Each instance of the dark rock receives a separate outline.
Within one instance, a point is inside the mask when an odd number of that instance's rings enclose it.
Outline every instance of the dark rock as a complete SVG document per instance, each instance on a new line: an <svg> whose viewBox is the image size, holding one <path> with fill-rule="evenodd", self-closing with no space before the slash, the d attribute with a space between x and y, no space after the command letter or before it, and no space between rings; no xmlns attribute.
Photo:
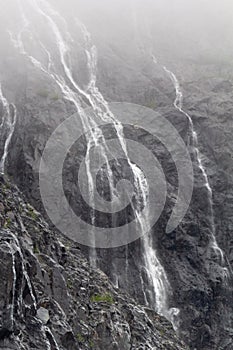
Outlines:
<svg viewBox="0 0 233 350"><path fill-rule="evenodd" d="M177 349L186 349L185 345L176 336L170 324L152 310L140 306L128 295L119 289L115 289L105 274L99 270L93 270L77 247L70 241L49 230L47 224L38 212L36 219L31 220L30 212L33 208L25 203L23 197L17 188L2 179L0 187L0 202L12 210L12 219L8 224L8 228L0 228L0 256L1 278L2 282L0 286L0 348L5 350L28 349L58 349L62 350L89 349L103 350L108 349L138 349L142 348ZM67 259L60 262L65 250ZM100 296L110 295L106 299ZM7 212L3 218L7 219Z"/></svg>

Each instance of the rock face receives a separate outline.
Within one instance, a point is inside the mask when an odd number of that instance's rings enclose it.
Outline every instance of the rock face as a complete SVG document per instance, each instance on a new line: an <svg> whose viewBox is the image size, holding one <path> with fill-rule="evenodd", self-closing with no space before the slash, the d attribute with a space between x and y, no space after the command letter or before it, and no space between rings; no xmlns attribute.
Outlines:
<svg viewBox="0 0 233 350"><path fill-rule="evenodd" d="M103 272L91 268L77 245L52 232L39 213L30 205L25 202L19 190L1 177L0 182L0 202L1 208L0 253L1 281L0 292L0 348L5 350L16 349L54 349L58 350L91 349L136 349L186 349L185 345L177 338L171 326L167 321L152 310L139 305L127 294L114 287Z"/></svg>
<svg viewBox="0 0 233 350"><path fill-rule="evenodd" d="M206 187L206 183L197 161L197 155L190 149L194 171L194 189L189 211L178 228L168 235L165 230L177 193L177 175L174 163L166 149L157 141L133 127L134 138L152 151L162 164L168 185L168 193L166 205L160 219L153 228L153 245L168 276L172 291L169 295L169 308L176 307L181 311L175 321L179 334L193 350L232 349L232 239L231 235L232 223L232 142L231 138L232 92L233 77L227 62L223 68L218 62L202 64L197 61L178 57L180 63L174 62L169 54L159 57L162 64L154 65L149 54L143 51L145 42L136 43L130 40L130 35L123 36L126 24L113 35L116 40L112 43L112 34L105 29L104 36L99 35L98 28L99 22L90 25L99 53L97 79L98 85L106 100L133 102L156 110L172 123L188 146L190 126L187 118L173 107L176 91L162 67L163 63L177 74L184 92L184 109L189 112L198 135L199 146L213 192L213 204ZM7 211L3 200L0 210L2 217L2 270L8 278L1 295L4 301L1 336L6 345L13 336L12 344L19 342L22 335L26 347L38 342L38 346L56 348L56 341L60 348L68 349L96 347L102 349L135 349L155 347L169 349L168 345L157 329L161 325L153 311L144 312L136 303L145 303L150 283L143 268L143 251L140 239L125 247L108 250L97 250L97 265L114 283L133 297L135 302L110 284L106 276L91 269L82 254L88 257L90 252L87 248L76 245L53 233L34 209L22 202L22 213L14 211L21 194L13 187L12 191L3 183L3 188L10 197L12 202ZM18 118L7 161L7 172L33 206L45 216L38 185L38 173L40 158L46 143L53 130L68 116L75 112L74 106L64 98L59 88L51 78L33 65L30 59L16 50L5 33L3 44L7 59L0 60L3 87L6 95L17 106ZM80 49L75 71L81 86L86 87L88 73L84 56ZM72 197L76 189L71 175L76 171L75 165L68 158L66 171L68 176L65 185ZM213 232L225 255L213 245ZM40 53L31 42L33 54L40 58ZM12 298L15 290L14 317L12 321ZM212 203L214 211L214 228L212 213ZM16 276L12 271L15 264ZM156 325L151 325L151 317ZM44 345L39 344L43 338Z"/></svg>
<svg viewBox="0 0 233 350"><path fill-rule="evenodd" d="M164 148L159 149L159 145L154 143L154 148L162 164L170 184L171 197L169 198L164 212L154 229L154 244L168 275L173 291L169 301L169 307L176 307L180 309L178 324L180 334L193 349L217 349L224 344L223 349L231 349L231 335L229 331L231 327L231 304L232 296L230 279L224 273L224 268L229 267L216 252L212 252L210 246L212 229L211 224L211 215L207 190L197 168L194 192L190 209L183 222L177 230L168 236L164 234L166 225L172 206L172 193L176 192L177 187L175 171L172 160L170 161ZM27 103L23 105L19 103L19 113L20 117L18 128L14 135L8 161L8 172L30 201L38 210L43 212L38 185L38 166L42 150L49 135L62 119L64 114L73 112L72 107L61 99L52 102L49 97L38 97L33 84L33 79L43 86L48 84L45 78L41 78L41 83L32 71L30 75L30 82L24 85L26 93L23 97L19 95L19 102L23 98ZM142 267L143 263L142 249L140 240L122 248L97 252L97 260L99 268L109 276L113 283L118 283L119 287L126 290L141 303L145 302L141 276L147 281ZM175 126L185 140L187 140L188 126L187 119L172 108L164 106L164 101L161 97L161 102L158 101L159 109ZM220 181L226 187L223 176L218 180L212 172L210 163L206 162L206 167L209 171L214 191L214 205L223 210L220 201L223 195L217 196L219 188L216 181ZM217 229L217 238L226 253L230 248L227 239L230 230L221 228L221 233ZM175 96L171 85L165 76L162 84L168 84L166 98L170 101L169 106L171 106ZM83 246L82 250L88 257L89 251ZM231 216L223 214L227 221L231 221ZM128 97L129 102L139 102L135 99ZM194 113L190 111L194 118L195 126L198 128ZM205 152L204 146L201 142L202 151ZM67 187L71 188L71 183L67 182ZM155 84L160 86L159 79ZM141 142L145 144L143 137ZM225 211L229 210L227 205Z"/></svg>

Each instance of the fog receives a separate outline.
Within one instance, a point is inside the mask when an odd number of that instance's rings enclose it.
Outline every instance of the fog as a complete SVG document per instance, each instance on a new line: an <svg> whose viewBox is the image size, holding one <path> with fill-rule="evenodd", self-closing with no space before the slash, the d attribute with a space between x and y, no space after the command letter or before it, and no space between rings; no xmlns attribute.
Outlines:
<svg viewBox="0 0 233 350"><path fill-rule="evenodd" d="M71 22L71 18L76 18L84 22L92 34L100 43L108 45L121 45L125 40L125 45L134 41L152 47L158 55L191 59L198 60L216 60L231 62L233 55L233 3L229 0L126 0L115 1L98 0L68 0L49 0L53 7ZM32 3L37 1L43 5L44 1L14 0L2 1L1 12L1 32L2 38L13 27L20 31L20 13L18 3L27 13L32 13L30 8ZM31 21L37 22L36 18L32 16Z"/></svg>
<svg viewBox="0 0 233 350"><path fill-rule="evenodd" d="M171 53L187 56L195 56L198 58L200 53L203 56L216 56L220 59L231 59L233 52L233 2L229 0L133 0L108 1L104 0L99 1L91 0L85 1L70 1L70 9L82 17L89 25L93 27L93 31L108 32L109 36L118 32L123 36L122 30L127 33L130 27L135 31L135 35L142 35L145 40L149 39L154 47ZM61 0L60 5L69 12L69 11Z"/></svg>

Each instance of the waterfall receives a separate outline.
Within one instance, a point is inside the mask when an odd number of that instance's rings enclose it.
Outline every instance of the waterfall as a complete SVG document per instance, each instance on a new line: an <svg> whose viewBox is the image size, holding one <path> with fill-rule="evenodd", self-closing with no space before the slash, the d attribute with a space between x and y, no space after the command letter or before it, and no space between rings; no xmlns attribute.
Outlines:
<svg viewBox="0 0 233 350"><path fill-rule="evenodd" d="M30 278L28 274L24 256L20 243L16 235L10 231L8 229L0 239L3 240L3 244L8 248L10 253L12 257L12 270L13 278L12 282L11 301L8 306L10 310L10 326L12 331L13 329L16 316L17 317L21 318L23 310L23 292L25 288L24 282L26 283L32 303L33 308L33 312L36 313L37 309L37 302L36 297L34 293L32 284ZM59 350L59 347L54 336L48 326L46 326L40 321L40 332L45 345L47 350L56 349L54 350ZM20 286L18 279L17 281L19 275L16 269L16 263L19 259L21 267L22 279L20 277ZM51 339L51 343L50 341L49 336ZM51 346L52 341L53 345Z"/></svg>
<svg viewBox="0 0 233 350"><path fill-rule="evenodd" d="M9 30L10 37L15 47L23 55L39 70L57 84L61 91L65 99L73 103L80 118L86 138L87 146L85 162L89 193L89 200L93 207L95 203L95 185L94 177L91 171L91 161L90 152L93 147L97 148L106 165L108 180L110 189L111 199L117 201L118 197L114 183L112 171L107 156L111 156L104 135L94 119L98 117L105 122L111 123L114 126L119 144L124 153L125 158L132 173L136 200L136 203L131 203L135 216L138 221L138 229L145 233L141 241L143 249L144 267L147 273L149 282L150 306L166 317L172 320L173 315L178 313L178 309L172 309L168 310L168 295L171 289L165 271L156 255L156 251L153 247L152 240L147 223L147 215L141 217L140 213L142 208L146 206L149 188L147 182L141 169L136 165L132 163L128 155L127 149L124 137L124 132L122 124L117 120L111 111L107 103L97 86L97 50L96 46L92 44L90 34L85 26L76 19L76 23L82 33L84 41L84 47L89 75L89 81L86 88L82 88L77 80L74 76L71 63L71 56L73 45L75 41L68 29L68 25L63 17L57 12L52 7L46 0L37 1L37 0L28 1L28 4L35 13L46 22L50 35L52 35L57 52L56 56L47 43L33 32L33 24L24 12L24 6L22 2L18 0L20 11L22 18L23 29L16 34ZM31 54L25 43L25 37L29 35L37 41L42 51L47 56L47 64L45 64L36 57ZM96 267L96 259L94 229L95 219L94 214L92 217L93 233L93 248L91 252L90 260L93 266ZM94 111L94 117L87 114L84 108L88 105ZM62 22L62 28L59 26Z"/></svg>
<svg viewBox="0 0 233 350"><path fill-rule="evenodd" d="M58 17L66 25L65 21L57 12L56 13L46 1L42 1L45 7L51 15L47 14L39 5L37 1L33 1L33 7L39 14L47 20L50 29L54 37L64 74L60 73L55 64L51 53L45 43L39 42L48 57L48 67L44 67L42 63L28 53L24 47L22 35L23 31L20 32L20 35L14 37L11 32L11 37L15 47L20 49L21 54L26 55L34 66L50 77L60 88L65 98L74 104L77 111L81 119L84 132L89 136L87 139L87 150L85 159L86 171L88 180L89 194L89 199L90 203L94 203L94 183L91 171L90 156L90 151L92 147L99 147L99 152L105 159L107 167L111 193L114 193L113 187L111 170L108 164L107 147L105 140L100 128L97 125L94 120L89 118L86 114L82 106L82 99L85 98L89 103L98 116L104 115L94 99L80 87L73 77L72 71L69 65L70 57L70 50L69 43L73 41L71 35L67 30L66 35L69 40L69 42L65 41L60 31L57 23L53 20L53 16ZM30 30L30 21L27 19L23 10L23 6L20 5L25 32ZM95 250L91 250L90 260L93 266L96 267L96 257ZM95 220L94 215L92 215L91 222L94 228ZM93 233L93 248L95 245L95 238ZM66 80L71 84L72 88L69 85Z"/></svg>
<svg viewBox="0 0 233 350"><path fill-rule="evenodd" d="M158 313L164 316L172 322L174 328L177 327L175 318L179 313L179 308L169 308L168 302L169 302L168 298L172 293L172 291L167 275L156 254L156 250L153 246L153 241L148 224L148 217L149 213L145 213L144 217L140 216L136 211L137 218L142 231L148 233L143 236L142 240L143 250L143 256L145 264L144 268L145 268L150 283L148 292L149 296L149 300L146 294L147 294L144 288L144 284L142 276L140 274L145 301L148 305L156 309ZM148 190L146 182L142 172L138 167L134 165L135 171L137 174L138 187L142 190L141 194L143 203L146 203L148 194Z"/></svg>
<svg viewBox="0 0 233 350"><path fill-rule="evenodd" d="M12 253L14 256L17 251L18 253L20 258L21 264L22 274L24 279L26 283L33 303L33 307L36 312L37 306L37 304L35 296L33 290L29 275L28 276L27 270L25 265L25 261L22 250L21 249L20 244L16 235L11 232L7 232L10 236L12 241L10 246L11 246ZM23 298L22 293L23 295L23 291L21 288L19 295L20 300L17 301L17 304L22 306L22 302ZM16 277L16 273L15 271L15 275ZM21 286L22 288L22 283Z"/></svg>
<svg viewBox="0 0 233 350"><path fill-rule="evenodd" d="M48 347L48 349L60 350L60 349L54 336L49 327L44 326L43 329L45 332L45 338L46 344ZM51 345L49 341L48 340L46 333L49 334L50 338L51 337L53 343L53 347L51 347Z"/></svg>
<svg viewBox="0 0 233 350"><path fill-rule="evenodd" d="M1 136L4 141L3 149L2 154L0 160L0 173L5 173L5 163L7 158L9 147L15 127L17 115L17 110L14 104L10 104L4 96L2 91L2 87L0 82L0 101L2 105L2 117L0 127L0 132Z"/></svg>
<svg viewBox="0 0 233 350"><path fill-rule="evenodd" d="M12 258L12 267L13 281L12 294L12 298L11 303L8 307L10 308L10 315L11 327L13 330L14 322L14 309L15 301L16 283L16 278L17 278L15 262L15 252L12 247L7 241L6 244L8 248L10 251Z"/></svg>
<svg viewBox="0 0 233 350"><path fill-rule="evenodd" d="M148 217L149 213L145 213L144 218L140 214L140 200L142 201L141 205L145 207L147 202L149 188L143 173L136 165L131 162L128 156L121 125L115 118L109 109L106 102L96 86L97 56L97 50L95 46L91 46L90 41L91 37L84 25L81 26L85 39L86 37L86 53L88 61L88 65L91 79L88 89L98 102L103 105L115 126L118 131L118 136L122 147L132 170L134 178L134 185L136 189L137 198L137 202L139 205L134 206L134 211L140 227L141 231L145 233L142 239L143 252L143 256L145 264L145 268L150 282L149 290L150 298L149 304L145 293L144 291L145 302L157 310L157 312L172 320L174 315L178 314L179 310L175 308L168 310L168 295L171 291L171 289L165 271L156 255L156 252L152 244L152 238L149 232L148 221ZM144 287L144 283L142 281L142 288ZM128 263L126 260L126 267Z"/></svg>
<svg viewBox="0 0 233 350"><path fill-rule="evenodd" d="M224 262L224 255L216 240L216 236L214 218L213 204L212 191L208 178L206 171L202 163L202 161L198 147L198 141L197 134L194 129L193 121L189 114L183 110L183 94L178 80L174 73L169 70L166 66L162 66L167 75L168 74L175 88L176 96L174 103L174 107L184 115L188 118L191 135L191 139L192 137L191 143L193 146L197 161L198 167L200 170L204 180L204 186L206 187L208 194L209 202L211 213L211 224L212 232L210 246L214 251L216 255L220 260L221 264L225 263ZM154 63L158 63L155 60ZM225 273L228 273L225 271L224 269Z"/></svg>
<svg viewBox="0 0 233 350"><path fill-rule="evenodd" d="M49 340L48 339L46 332L47 332L47 327L43 326L42 329L42 336L44 341L45 347L46 345L46 350L52 350L52 348Z"/></svg>

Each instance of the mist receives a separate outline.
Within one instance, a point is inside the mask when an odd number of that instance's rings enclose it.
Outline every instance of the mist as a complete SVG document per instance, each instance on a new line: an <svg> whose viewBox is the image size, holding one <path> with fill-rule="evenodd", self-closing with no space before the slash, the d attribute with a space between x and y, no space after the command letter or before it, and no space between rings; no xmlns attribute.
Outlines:
<svg viewBox="0 0 233 350"><path fill-rule="evenodd" d="M73 17L85 23L92 35L103 46L104 44L121 47L125 44L129 46L128 51L134 50L131 45L140 46L146 45L154 50L156 55L172 59L172 57L195 60L201 63L202 60L230 62L233 57L233 3L229 0L203 0L191 0L187 1L181 0L146 0L108 1L104 0L98 1L91 0L85 1L58 1L50 0L56 10L64 15L70 24ZM16 30L20 30L19 5L20 1L12 1L2 3L1 13L2 21L1 37L14 26ZM26 12L31 10L30 1L22 1L22 6ZM41 30L41 24L38 24L37 30Z"/></svg>
<svg viewBox="0 0 233 350"><path fill-rule="evenodd" d="M208 0L191 0L187 1L181 0L158 0L154 1L150 0L122 1L102 1L98 2L90 0L86 2L81 2L73 6L90 26L93 26L93 32L107 33L111 41L111 35L119 36L118 41L120 43L122 37L128 37L131 41L130 32L133 29L135 37L141 37L145 41L150 41L152 46L162 54L167 52L170 56L173 54L182 57L192 57L197 59L203 57L211 57L217 59L231 59L233 52L233 5L231 1L227 0L216 0L212 1Z"/></svg>

